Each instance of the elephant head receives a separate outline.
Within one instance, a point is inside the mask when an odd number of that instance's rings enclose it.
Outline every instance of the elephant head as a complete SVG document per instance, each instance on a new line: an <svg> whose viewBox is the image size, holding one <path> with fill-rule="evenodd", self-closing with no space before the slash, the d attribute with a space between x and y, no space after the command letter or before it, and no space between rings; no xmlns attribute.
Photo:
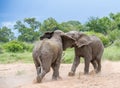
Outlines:
<svg viewBox="0 0 120 88"><path fill-rule="evenodd" d="M40 38L40 40L42 40L46 38L50 39L53 35L54 32L48 31L49 32L45 32L44 35L43 34Z"/></svg>
<svg viewBox="0 0 120 88"><path fill-rule="evenodd" d="M91 42L92 44L92 42L91 38L87 35L83 33L75 31L69 31L71 32L67 32L65 35L70 37L71 38L75 40L75 46L79 47L77 48L84 46L85 45L89 45Z"/></svg>
<svg viewBox="0 0 120 88"><path fill-rule="evenodd" d="M65 50L69 47L73 47L75 43L75 39L74 39L71 37L70 37L61 31L59 30L57 30L53 32L51 31L52 32L48 31L50 32L45 32L44 35L40 36L40 40L42 40L46 38L50 39L52 37L56 35L61 35L60 36L62 40L62 44L63 50ZM56 36L56 37L57 37L58 36Z"/></svg>

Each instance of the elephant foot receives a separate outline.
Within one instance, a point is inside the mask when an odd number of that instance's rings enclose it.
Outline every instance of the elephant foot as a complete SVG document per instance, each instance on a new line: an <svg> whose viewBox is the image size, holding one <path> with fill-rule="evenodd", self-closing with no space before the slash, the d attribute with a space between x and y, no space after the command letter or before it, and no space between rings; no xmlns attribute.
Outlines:
<svg viewBox="0 0 120 88"><path fill-rule="evenodd" d="M41 80L40 76L36 76L38 77L35 79L37 79L37 83L41 83L42 78Z"/></svg>
<svg viewBox="0 0 120 88"><path fill-rule="evenodd" d="M101 71L96 70L95 72L97 73L97 74L101 72Z"/></svg>
<svg viewBox="0 0 120 88"><path fill-rule="evenodd" d="M76 74L74 72L70 72L69 71L68 76L74 76Z"/></svg>
<svg viewBox="0 0 120 88"><path fill-rule="evenodd" d="M88 74L93 75L97 74L96 73L96 72L97 71L93 70Z"/></svg>
<svg viewBox="0 0 120 88"><path fill-rule="evenodd" d="M52 79L53 80L58 80L63 78L59 76L57 77L53 76Z"/></svg>

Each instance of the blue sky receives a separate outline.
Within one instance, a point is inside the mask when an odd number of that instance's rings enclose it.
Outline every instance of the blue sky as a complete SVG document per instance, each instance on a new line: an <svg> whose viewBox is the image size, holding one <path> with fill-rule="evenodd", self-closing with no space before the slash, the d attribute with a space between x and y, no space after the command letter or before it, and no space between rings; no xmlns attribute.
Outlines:
<svg viewBox="0 0 120 88"><path fill-rule="evenodd" d="M0 27L5 25L9 27L12 27L18 19L19 20L23 20L25 18L30 17L34 17L41 22L46 19L50 17L56 18L55 19L59 22L65 22L71 20L77 20L83 23L84 23L89 20L87 19L92 16L97 17L99 17L108 16L110 12L115 13L120 12L120 0L115 0L117 1L111 0L0 0Z"/></svg>

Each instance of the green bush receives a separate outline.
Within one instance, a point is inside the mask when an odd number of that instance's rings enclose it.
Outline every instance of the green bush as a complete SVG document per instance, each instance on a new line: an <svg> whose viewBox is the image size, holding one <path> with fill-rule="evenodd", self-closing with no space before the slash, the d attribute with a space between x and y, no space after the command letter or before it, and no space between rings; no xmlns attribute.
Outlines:
<svg viewBox="0 0 120 88"><path fill-rule="evenodd" d="M106 58L108 60L115 61L119 61L120 59L120 47L119 47L112 45L110 46L105 48L104 52L103 57L106 61Z"/></svg>
<svg viewBox="0 0 120 88"><path fill-rule="evenodd" d="M91 31L89 32L85 32L85 34L90 35L95 35L100 38L104 45L104 46L108 46L109 44L109 40L108 36L106 36L100 33L96 33L96 32Z"/></svg>
<svg viewBox="0 0 120 88"><path fill-rule="evenodd" d="M32 52L33 48L33 44L29 43L25 43L24 41L24 50L31 52Z"/></svg>
<svg viewBox="0 0 120 88"><path fill-rule="evenodd" d="M120 47L120 39L118 39L114 41L114 45L118 47Z"/></svg>
<svg viewBox="0 0 120 88"><path fill-rule="evenodd" d="M3 51L2 47L0 45L0 53L4 52Z"/></svg>
<svg viewBox="0 0 120 88"><path fill-rule="evenodd" d="M21 42L17 41L13 40L15 41L11 41L5 44L4 47L5 48L7 52L15 52L13 53L18 52L23 52L24 51L24 47L25 45Z"/></svg>
<svg viewBox="0 0 120 88"><path fill-rule="evenodd" d="M113 41L120 39L120 30L116 29L112 31L108 31L108 37L111 42L115 42Z"/></svg>
<svg viewBox="0 0 120 88"><path fill-rule="evenodd" d="M64 50L64 54L62 58L62 63L72 63L74 59L74 52L73 48L68 48L65 52Z"/></svg>

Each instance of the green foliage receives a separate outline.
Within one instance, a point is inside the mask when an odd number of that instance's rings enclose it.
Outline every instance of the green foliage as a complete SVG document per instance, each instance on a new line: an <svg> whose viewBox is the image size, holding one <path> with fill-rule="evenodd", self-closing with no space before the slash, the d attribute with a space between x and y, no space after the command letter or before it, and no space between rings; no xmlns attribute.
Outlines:
<svg viewBox="0 0 120 88"><path fill-rule="evenodd" d="M115 14L111 13L109 14L110 18L112 21L114 29L119 29L120 31L120 12Z"/></svg>
<svg viewBox="0 0 120 88"><path fill-rule="evenodd" d="M109 44L109 40L108 36L103 35L103 34L90 31L91 32L85 32L85 34L90 35L95 35L100 38L104 45L104 46L108 46Z"/></svg>
<svg viewBox="0 0 120 88"><path fill-rule="evenodd" d="M108 36L108 37L111 42L115 42L113 41L120 39L120 30L116 29L112 31L107 32L109 33Z"/></svg>
<svg viewBox="0 0 120 88"><path fill-rule="evenodd" d="M0 55L3 51L3 49L1 45L0 48Z"/></svg>
<svg viewBox="0 0 120 88"><path fill-rule="evenodd" d="M4 47L5 48L7 52L14 52L14 53L18 52L22 52L27 51L31 52L33 48L33 44L23 42L17 41L13 40L15 41L11 41L5 44Z"/></svg>
<svg viewBox="0 0 120 88"><path fill-rule="evenodd" d="M11 30L11 29L8 28L4 26L5 27L0 28L0 42L8 42L9 40L13 40L14 38L14 34Z"/></svg>
<svg viewBox="0 0 120 88"><path fill-rule="evenodd" d="M2 63L6 64L9 63L20 62L29 63L33 62L32 56L31 52L27 52L21 53L17 52L19 53L4 52L5 53L0 54L0 65L1 63L4 64Z"/></svg>
<svg viewBox="0 0 120 88"><path fill-rule="evenodd" d="M120 39L118 39L114 41L113 45L118 46L116 47L120 47Z"/></svg>
<svg viewBox="0 0 120 88"><path fill-rule="evenodd" d="M51 17L45 20L44 21L41 26L40 30L43 34L45 31L53 31L59 29L59 25L55 19Z"/></svg>
<svg viewBox="0 0 120 88"><path fill-rule="evenodd" d="M18 40L21 41L29 42L33 42L38 39L38 38L40 34L39 29L41 24L38 20L37 22L35 18L26 18L24 19L24 23L21 22L22 21L17 21L15 25L14 24L14 29L19 30L17 31L21 34L18 36ZM27 23L27 26L24 24L25 23Z"/></svg>
<svg viewBox="0 0 120 88"><path fill-rule="evenodd" d="M86 25L89 29L87 30L92 31L93 31L104 34L105 35L106 35L108 30L112 30L112 26L113 28L112 23L112 22L108 17L104 17L100 19L101 18L95 17L90 17L88 23L87 21Z"/></svg>
<svg viewBox="0 0 120 88"><path fill-rule="evenodd" d="M25 22L28 24L29 24L30 28L34 29L35 30L40 28L41 24L38 20L37 22L35 18L25 18L24 21Z"/></svg>
<svg viewBox="0 0 120 88"><path fill-rule="evenodd" d="M66 22L62 22L60 25L61 29L65 32L71 31L72 30L76 30L77 31L82 30L82 24L78 21L70 21Z"/></svg>
<svg viewBox="0 0 120 88"><path fill-rule="evenodd" d="M63 63L72 63L74 59L74 51L72 47L72 49L71 48L67 49L64 53L64 56L62 60Z"/></svg>
<svg viewBox="0 0 120 88"><path fill-rule="evenodd" d="M7 52L15 52L13 53L18 52L23 52L24 50L24 44L21 42L17 41L13 40L15 41L11 41L5 44L4 47L5 48Z"/></svg>
<svg viewBox="0 0 120 88"><path fill-rule="evenodd" d="M120 59L120 47L118 47L113 45L111 46L110 46L106 48L105 48L103 56L103 59L105 59L113 61L119 61Z"/></svg>
<svg viewBox="0 0 120 88"><path fill-rule="evenodd" d="M27 52L32 52L33 48L33 44L32 43L28 43L24 42L23 44L24 46L24 50L29 51Z"/></svg>
<svg viewBox="0 0 120 88"><path fill-rule="evenodd" d="M27 52L21 53L17 52L19 53L5 52L3 53L1 53L0 56L0 63L7 63L22 62L26 62L24 63L28 62L26 63L30 62L33 62L32 56L31 52ZM105 47L104 53L102 59L103 60L109 60L116 61L120 61L120 54L119 50L120 52L120 47L118 47L113 45L111 46L110 46L106 48ZM74 57L74 49L69 48L69 49L66 50L62 60L63 63L73 63ZM82 61L81 62L85 61L83 60L85 59L81 59Z"/></svg>

